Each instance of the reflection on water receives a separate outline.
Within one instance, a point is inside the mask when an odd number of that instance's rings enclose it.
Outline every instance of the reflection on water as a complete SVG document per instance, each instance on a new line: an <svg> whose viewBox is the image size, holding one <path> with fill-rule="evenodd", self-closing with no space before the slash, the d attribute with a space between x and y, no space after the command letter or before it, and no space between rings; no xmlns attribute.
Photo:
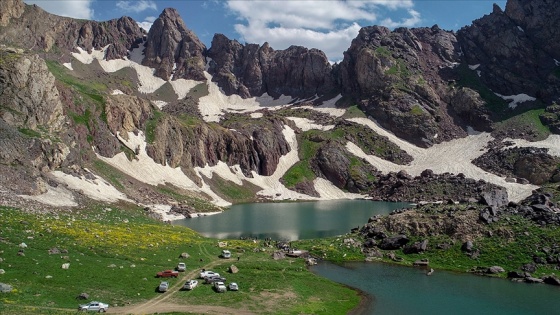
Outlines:
<svg viewBox="0 0 560 315"><path fill-rule="evenodd" d="M361 290L373 296L373 303L360 313L365 314L407 314L466 314L498 314L517 315L540 314L560 314L560 288L550 285L518 283L506 280L437 270L432 276L426 276L426 269L398 266L381 263L346 263L341 265L322 262L310 269L316 274Z"/></svg>
<svg viewBox="0 0 560 315"><path fill-rule="evenodd" d="M365 200L337 200L335 201L301 202L295 203L260 203L235 205L222 214L176 221L175 224L183 225L189 227L205 236L221 239L247 237L255 237L260 239L268 237L278 240L292 240L329 237L348 233L351 229L366 224L369 217L378 214L387 214L396 209L408 206L408 203L398 203L376 202Z"/></svg>

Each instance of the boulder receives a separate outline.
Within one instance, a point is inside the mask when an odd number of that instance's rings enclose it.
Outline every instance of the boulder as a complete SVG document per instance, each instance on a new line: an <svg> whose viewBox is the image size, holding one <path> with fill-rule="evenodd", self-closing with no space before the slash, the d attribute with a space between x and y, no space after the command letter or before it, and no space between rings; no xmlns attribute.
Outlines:
<svg viewBox="0 0 560 315"><path fill-rule="evenodd" d="M10 285L4 283L0 283L0 292L3 293L10 293L13 289L14 288Z"/></svg>
<svg viewBox="0 0 560 315"><path fill-rule="evenodd" d="M286 257L285 253L281 251L275 251L272 255L273 259L276 260L285 259Z"/></svg>
<svg viewBox="0 0 560 315"><path fill-rule="evenodd" d="M469 241L464 242L461 247L461 250L465 252L470 253L473 251L473 242L469 240Z"/></svg>
<svg viewBox="0 0 560 315"><path fill-rule="evenodd" d="M505 271L502 267L498 266L491 266L493 267L489 267L486 271L487 274L496 274L505 272Z"/></svg>
<svg viewBox="0 0 560 315"><path fill-rule="evenodd" d="M405 235L400 234L402 235L399 235L383 239L379 245L377 246L381 249L386 250L394 250L399 249L405 245L409 242L409 238Z"/></svg>
<svg viewBox="0 0 560 315"><path fill-rule="evenodd" d="M231 265L228 269L228 273L229 272L234 274L239 272L238 266L237 268L235 265Z"/></svg>
<svg viewBox="0 0 560 315"><path fill-rule="evenodd" d="M543 282L547 284L551 284L553 285L560 286L560 279L554 275L550 275L542 278Z"/></svg>

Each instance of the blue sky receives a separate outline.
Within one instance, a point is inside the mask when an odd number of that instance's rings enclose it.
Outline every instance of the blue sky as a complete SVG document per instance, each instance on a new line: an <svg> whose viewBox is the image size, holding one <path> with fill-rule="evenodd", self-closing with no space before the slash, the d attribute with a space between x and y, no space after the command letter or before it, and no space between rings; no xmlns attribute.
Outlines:
<svg viewBox="0 0 560 315"><path fill-rule="evenodd" d="M299 45L323 50L332 61L341 60L343 51L347 49L361 27L372 25L382 25L392 28L401 26L412 27L430 26L437 24L443 29L456 30L491 12L493 3L497 3L504 10L506 0L343 0L302 1L286 0L281 1L225 0L186 0L180 1L136 0L23 0L28 4L35 4L52 13L70 17L102 21L129 15L147 30L164 8L172 7L178 10L186 25L209 47L214 33L221 33L232 39L236 39L242 42L262 44L267 40L273 49L284 49L292 45Z"/></svg>

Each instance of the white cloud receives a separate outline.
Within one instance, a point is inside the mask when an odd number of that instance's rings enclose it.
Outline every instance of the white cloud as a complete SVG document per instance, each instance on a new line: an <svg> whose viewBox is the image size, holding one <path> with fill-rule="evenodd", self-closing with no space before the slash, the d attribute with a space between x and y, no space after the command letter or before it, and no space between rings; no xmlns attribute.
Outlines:
<svg viewBox="0 0 560 315"><path fill-rule="evenodd" d="M136 23L142 28L147 31L149 31L154 21L158 18L153 16L149 16L144 18L144 21Z"/></svg>
<svg viewBox="0 0 560 315"><path fill-rule="evenodd" d="M360 23L364 25L371 25L380 19L379 15L383 12L395 12L405 9L410 17L397 22L393 21L390 17L383 19L381 24L389 27L404 26L416 26L420 21L420 14L413 9L413 0L392 0L318 1L314 0L304 1L241 1L229 0L225 6L234 13L241 22L235 25L235 29L246 42L262 44L266 41L275 49L284 49L292 45L299 45L311 48L318 48L325 52L330 60L338 60L342 58L343 51L347 49L361 28Z"/></svg>
<svg viewBox="0 0 560 315"><path fill-rule="evenodd" d="M414 10L410 9L408 12L410 16L409 18L406 18L399 21L394 22L391 18L387 18L382 21L381 24L390 28L403 27L412 27L417 25L421 22L420 13Z"/></svg>
<svg viewBox="0 0 560 315"><path fill-rule="evenodd" d="M94 11L91 7L93 0L48 0L50 1L42 0L25 0L24 2L29 5L34 4L40 7L44 10L48 12L56 15L74 18L83 19L93 19Z"/></svg>
<svg viewBox="0 0 560 315"><path fill-rule="evenodd" d="M143 0L137 1L127 0L125 1L118 1L116 4L117 7L122 10L126 12L132 12L137 13L142 12L149 9L153 10L157 10L157 6L155 2L150 0Z"/></svg>

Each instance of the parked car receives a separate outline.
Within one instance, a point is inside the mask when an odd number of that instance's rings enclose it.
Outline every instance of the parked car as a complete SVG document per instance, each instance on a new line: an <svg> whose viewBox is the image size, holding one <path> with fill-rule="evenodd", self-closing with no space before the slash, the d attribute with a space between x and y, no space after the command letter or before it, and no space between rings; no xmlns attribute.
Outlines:
<svg viewBox="0 0 560 315"><path fill-rule="evenodd" d="M219 273L216 273L212 271L202 271L199 276L199 277L203 279L207 277L216 276L220 277Z"/></svg>
<svg viewBox="0 0 560 315"><path fill-rule="evenodd" d="M221 282L225 282L226 280L226 278L225 277L215 276L211 276L209 277L205 277L205 283L210 284L210 283Z"/></svg>
<svg viewBox="0 0 560 315"><path fill-rule="evenodd" d="M228 250L222 250L221 257L224 258L231 258L231 252Z"/></svg>
<svg viewBox="0 0 560 315"><path fill-rule="evenodd" d="M232 291L238 291L239 288L238 287L237 283L233 282L231 282L228 286L229 290Z"/></svg>
<svg viewBox="0 0 560 315"><path fill-rule="evenodd" d="M159 292L166 292L169 288L169 283L166 281L162 281L159 286L158 289Z"/></svg>
<svg viewBox="0 0 560 315"><path fill-rule="evenodd" d="M177 278L179 273L177 272L179 271L169 270L163 270L165 271L158 272L156 275L157 278L165 278L170 277Z"/></svg>
<svg viewBox="0 0 560 315"><path fill-rule="evenodd" d="M216 292L221 293L226 292L227 290L225 284L222 282L214 282L214 288Z"/></svg>
<svg viewBox="0 0 560 315"><path fill-rule="evenodd" d="M195 288L198 284L198 281L196 280L189 280L184 284L183 289L187 290L191 290Z"/></svg>
<svg viewBox="0 0 560 315"><path fill-rule="evenodd" d="M90 303L84 304L79 305L78 310L79 311L91 311L102 312L106 312L109 307L109 305L101 302L95 301L91 301Z"/></svg>
<svg viewBox="0 0 560 315"><path fill-rule="evenodd" d="M186 264L182 262L178 263L178 264L176 268L177 271L182 272L186 271Z"/></svg>

